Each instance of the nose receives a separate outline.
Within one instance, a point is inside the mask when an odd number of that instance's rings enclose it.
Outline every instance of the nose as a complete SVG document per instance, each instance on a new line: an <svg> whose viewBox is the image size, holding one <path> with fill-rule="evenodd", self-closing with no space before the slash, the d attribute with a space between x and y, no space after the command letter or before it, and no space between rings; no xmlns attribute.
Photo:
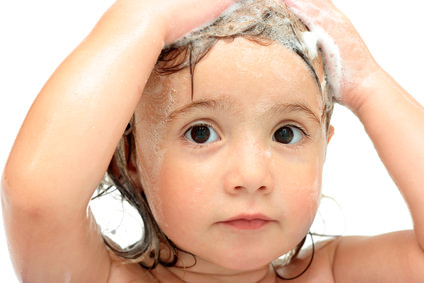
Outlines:
<svg viewBox="0 0 424 283"><path fill-rule="evenodd" d="M251 193L257 192L263 194L269 194L273 189L273 181L271 169L272 161L271 153L267 147L252 139L249 141L245 141L236 145L231 149L227 159L225 178L224 185L226 192L230 194L239 194L244 192Z"/></svg>

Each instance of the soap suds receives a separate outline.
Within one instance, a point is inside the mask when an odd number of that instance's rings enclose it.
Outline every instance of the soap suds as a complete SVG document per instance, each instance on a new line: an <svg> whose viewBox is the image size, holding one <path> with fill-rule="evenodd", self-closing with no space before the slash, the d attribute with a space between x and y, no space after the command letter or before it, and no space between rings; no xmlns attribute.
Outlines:
<svg viewBox="0 0 424 283"><path fill-rule="evenodd" d="M281 0L241 0L233 4L214 21L192 31L181 38L166 48L172 49L187 46L191 47L192 60L196 62L220 39L241 36L267 44L273 42L281 44L299 55L311 69L313 73L317 75L317 70L325 69L325 76L320 79L316 76L317 81L320 85L326 112L331 113L333 105L333 97L339 98L340 89L341 65L340 54L334 42L326 32L318 27L311 26L307 27L309 22L302 22L302 18L297 17ZM182 67L189 67L191 62L187 59L180 63Z"/></svg>
<svg viewBox="0 0 424 283"><path fill-rule="evenodd" d="M316 27L311 27L311 31L317 36L317 42L323 53L324 58L325 68L327 75L328 83L331 87L333 96L338 100L340 99L340 93L342 74L342 61L339 49L336 44L333 38L319 26L314 26Z"/></svg>
<svg viewBox="0 0 424 283"><path fill-rule="evenodd" d="M327 80L333 96L336 100L340 100L341 96L340 92L341 90L342 74L343 76L342 61L340 51L333 38L320 26L313 23L304 12L294 7L289 8L295 13L310 30L310 33L314 34L316 38L316 42L317 46L321 49L324 58L325 70L327 74ZM309 46L307 42L309 40L307 37L306 45Z"/></svg>
<svg viewBox="0 0 424 283"><path fill-rule="evenodd" d="M311 58L314 59L317 57L318 53L318 38L315 33L311 32L306 32L302 33L302 39L305 46L308 51Z"/></svg>

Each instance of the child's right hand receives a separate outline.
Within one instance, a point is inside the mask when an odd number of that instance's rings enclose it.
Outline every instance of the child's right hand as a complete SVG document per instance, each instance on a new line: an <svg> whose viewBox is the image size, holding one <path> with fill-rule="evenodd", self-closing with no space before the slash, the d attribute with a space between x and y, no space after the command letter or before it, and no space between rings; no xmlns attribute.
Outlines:
<svg viewBox="0 0 424 283"><path fill-rule="evenodd" d="M149 13L153 13L154 17L158 17L163 22L161 22L164 34L164 41L166 45L172 43L180 37L194 29L216 18L232 3L238 0L178 0L174 1L170 0L153 1L127 0L117 0L115 5L126 7L130 13L137 13L140 17L144 16L146 8Z"/></svg>

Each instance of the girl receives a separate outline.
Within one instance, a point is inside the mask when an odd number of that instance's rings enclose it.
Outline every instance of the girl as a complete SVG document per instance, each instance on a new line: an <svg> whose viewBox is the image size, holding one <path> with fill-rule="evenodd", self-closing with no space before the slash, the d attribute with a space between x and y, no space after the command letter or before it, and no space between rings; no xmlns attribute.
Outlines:
<svg viewBox="0 0 424 283"><path fill-rule="evenodd" d="M317 206L321 171L326 144L333 133L328 123L331 104L325 95L338 88L328 60L326 74L319 55L307 48L303 55L296 46L289 48L275 38L238 37L233 40L220 40L196 66L163 76L151 71L164 42L166 46L194 27L210 19L203 15L218 15L229 3L178 1L178 5L167 2L160 5L141 1L117 1L83 43L62 65L45 86L30 111L13 149L4 173L3 191L4 215L16 267L21 280L32 282L126 282L131 280L173 282L271 282L299 274L311 260L313 250L293 259L288 266L269 265L278 255L295 251L306 235ZM370 239L350 238L333 240L317 249L312 266L297 280L308 281L398 282L400 278L410 282L419 280L422 261L420 226L420 188L423 151L418 145L422 134L415 131L423 125L422 108L407 98L406 94L376 65L349 23L328 3L323 1L304 6L302 2L290 3L313 30L317 20L337 42L344 64L344 75L337 99L352 109L363 122L382 158L409 204L415 224L415 231L398 233ZM150 271L133 264L124 264L105 248L86 208L91 194L101 179L124 128L127 137L131 130L135 146L125 142L108 169L113 179L125 186L132 183L144 193L155 220L152 224L162 242L160 265ZM159 251L154 246L141 260L146 267L156 260ZM171 63L196 59L196 53L190 52L188 58L182 52ZM169 57L163 56L156 68L167 71ZM416 263L416 270L404 265L405 257ZM127 172L118 166L120 157L126 158ZM413 129L416 134L411 140L402 138ZM382 266L378 258L393 258ZM195 3L197 13L186 14ZM166 267L174 258L178 258L175 266ZM348 46L354 36L357 46ZM134 121L126 127L135 110ZM306 32L299 27L293 34ZM392 128L400 135L393 137ZM264 13L264 21L272 15ZM406 177L404 167L411 174Z"/></svg>

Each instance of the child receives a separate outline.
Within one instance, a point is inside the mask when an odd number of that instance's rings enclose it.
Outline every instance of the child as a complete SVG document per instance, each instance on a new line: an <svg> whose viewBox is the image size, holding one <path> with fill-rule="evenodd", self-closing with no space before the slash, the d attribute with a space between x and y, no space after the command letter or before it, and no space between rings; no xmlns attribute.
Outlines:
<svg viewBox="0 0 424 283"><path fill-rule="evenodd" d="M275 38L241 37L220 40L194 68L184 68L180 71L169 70L166 59L159 62L157 70L173 71L163 76L151 72L164 42L169 45L186 32L210 19L203 15L217 15L229 4L215 1L181 1L154 5L144 1L117 1L83 43L62 65L47 83L31 109L11 153L4 175L3 196L5 220L15 265L21 280L32 282L231 282L273 282L281 278L295 277L305 269L314 255L312 264L297 281L379 282L418 281L422 276L422 232L420 191L423 151L419 145L423 135L418 129L423 125L423 110L375 64L352 27L327 1L315 1L313 5L298 1L290 3L314 31L316 19L337 42L343 62L344 71L339 91L335 75L338 65L327 59L325 73L319 54L313 54L314 49L289 47ZM336 98L355 112L364 124L378 151L408 203L415 223L415 231L400 232L374 238L340 238L298 257L294 256L288 266L269 265L272 260L285 253L297 252L311 224L319 198L321 169L332 129L328 124L331 111L331 98L326 96L331 90L336 93ZM86 209L89 199L108 166L116 145L126 127L125 135L135 137L124 140L108 171L114 180L132 191L130 185L143 190L154 218L151 225L163 243L169 238L170 247L161 246L161 264L151 271L132 264L124 264L105 248L90 214ZM159 252L154 244L142 261L148 267L156 260ZM196 60L196 52L186 55L182 52L176 59ZM406 258L417 265L415 269L405 264ZM308 33L297 26L292 33ZM359 48L351 48L352 37ZM128 163L127 171L117 164ZM317 15L316 7L327 12ZM263 21L273 17L265 12ZM135 110L134 120L126 126ZM411 131L415 136L406 140Z"/></svg>

